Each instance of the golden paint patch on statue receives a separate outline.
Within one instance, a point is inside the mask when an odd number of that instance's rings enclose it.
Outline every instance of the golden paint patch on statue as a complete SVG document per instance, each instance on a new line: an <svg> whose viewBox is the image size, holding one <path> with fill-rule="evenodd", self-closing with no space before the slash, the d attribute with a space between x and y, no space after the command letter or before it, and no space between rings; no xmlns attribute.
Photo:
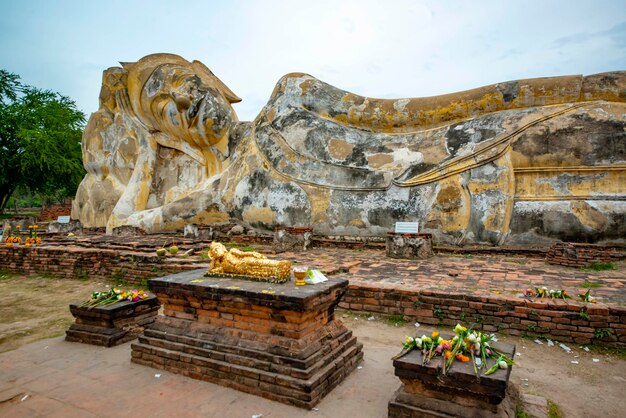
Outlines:
<svg viewBox="0 0 626 418"><path fill-rule="evenodd" d="M287 260L270 260L265 256L257 252L248 252L233 248L229 250L222 244L214 241L210 246L208 253L211 261L207 276L224 277L229 277L259 281L265 281L279 283L284 283L290 279L291 271L291 262Z"/></svg>

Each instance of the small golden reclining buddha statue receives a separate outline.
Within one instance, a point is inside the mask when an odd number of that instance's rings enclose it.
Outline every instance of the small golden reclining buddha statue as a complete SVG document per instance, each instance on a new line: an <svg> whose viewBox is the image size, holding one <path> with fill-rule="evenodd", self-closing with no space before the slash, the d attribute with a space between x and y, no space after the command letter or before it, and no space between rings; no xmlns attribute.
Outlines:
<svg viewBox="0 0 626 418"><path fill-rule="evenodd" d="M214 241L210 246L208 253L211 259L208 275L219 275L224 274L229 275L244 276L245 278L254 279L261 281L284 282L288 281L290 277L291 267L291 262L284 260L270 260L265 256L257 252L245 252L235 248L228 250L223 244Z"/></svg>

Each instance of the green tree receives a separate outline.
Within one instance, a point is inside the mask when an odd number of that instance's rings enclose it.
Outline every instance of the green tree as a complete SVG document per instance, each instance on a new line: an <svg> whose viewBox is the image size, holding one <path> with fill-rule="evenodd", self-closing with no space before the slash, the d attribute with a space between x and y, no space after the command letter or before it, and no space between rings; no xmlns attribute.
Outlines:
<svg viewBox="0 0 626 418"><path fill-rule="evenodd" d="M82 164L82 156L80 143L85 121L85 115L77 109L75 103L69 98L48 90L43 90L20 83L18 76L0 68L0 212L2 212L14 191L20 186L34 192L58 195L60 190L66 197L74 193L85 173Z"/></svg>

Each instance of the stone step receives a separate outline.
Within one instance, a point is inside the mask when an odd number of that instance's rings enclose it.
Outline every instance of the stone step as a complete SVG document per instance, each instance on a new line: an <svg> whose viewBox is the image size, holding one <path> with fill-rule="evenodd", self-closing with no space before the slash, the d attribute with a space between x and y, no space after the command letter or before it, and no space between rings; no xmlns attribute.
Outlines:
<svg viewBox="0 0 626 418"><path fill-rule="evenodd" d="M336 343L334 350L329 343L316 354L311 357L311 361L303 362L286 357L267 355L258 351L242 349L237 346L231 346L220 344L205 343L203 348L196 345L191 346L185 343L169 341L166 335L155 336L149 329L139 338L139 342L154 348L161 348L182 353L226 362L244 367L250 367L258 370L279 373L284 375L306 380L313 376L326 365L341 356L343 352L356 344L356 337L345 334L348 338Z"/></svg>
<svg viewBox="0 0 626 418"><path fill-rule="evenodd" d="M135 363L166 370L176 373L226 386L274 400L310 409L316 404L350 372L354 369L363 356L362 349L362 344L343 345L334 350L340 354L330 361L331 356L323 361L325 365L308 379L303 379L214 359L156 346L149 344L153 339L145 339L132 345L132 361ZM170 342L170 347L174 348L175 344Z"/></svg>
<svg viewBox="0 0 626 418"><path fill-rule="evenodd" d="M273 334L242 330L202 323L202 324L189 320L159 316L154 324L150 326L150 331L157 331L172 335L191 338L190 343L201 347L203 342L218 343L253 350L259 353L282 356L294 360L301 360L305 361L322 349L325 341L340 338L347 330L341 322L336 320L330 322L319 328L304 339L298 340ZM309 364L302 367L309 368Z"/></svg>
<svg viewBox="0 0 626 418"><path fill-rule="evenodd" d="M136 338L136 334L118 330L115 332L105 334L98 332L90 332L85 330L69 328L66 332L65 340L71 342L76 342L100 346L109 347L125 343Z"/></svg>

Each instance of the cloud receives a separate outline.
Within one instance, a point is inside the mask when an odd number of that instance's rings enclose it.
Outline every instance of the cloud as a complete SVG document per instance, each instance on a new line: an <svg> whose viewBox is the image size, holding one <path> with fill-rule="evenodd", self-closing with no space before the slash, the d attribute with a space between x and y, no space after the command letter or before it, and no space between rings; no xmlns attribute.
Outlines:
<svg viewBox="0 0 626 418"><path fill-rule="evenodd" d="M244 101L235 107L242 120L252 120L267 101L277 81L288 72L305 72L341 89L365 96L387 98L433 96L521 78L573 74L587 74L626 68L626 8L623 1L569 1L566 8L560 3L541 0L484 0L480 2L462 2L447 0L394 0L390 2L375 0L277 0L187 1L182 7L167 0L153 0L148 8L142 1L107 0L106 7L97 2L31 0L27 2L8 2L0 15L0 66L21 75L25 82L67 94L87 113L97 110L102 71L123 61L135 61L150 53L167 52L202 61Z"/></svg>
<svg viewBox="0 0 626 418"><path fill-rule="evenodd" d="M557 48L580 45L593 40L604 38L609 39L615 43L618 48L622 48L626 47L626 21L625 21L615 25L609 29L590 33L588 32L579 32L574 34L559 38L553 41L552 45Z"/></svg>

